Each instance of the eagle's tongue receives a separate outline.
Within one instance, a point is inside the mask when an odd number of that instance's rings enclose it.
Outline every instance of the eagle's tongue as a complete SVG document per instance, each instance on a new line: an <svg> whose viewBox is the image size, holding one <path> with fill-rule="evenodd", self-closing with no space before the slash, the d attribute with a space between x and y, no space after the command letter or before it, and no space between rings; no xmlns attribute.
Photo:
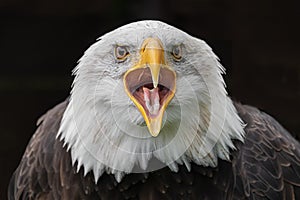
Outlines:
<svg viewBox="0 0 300 200"><path fill-rule="evenodd" d="M146 107L151 115L157 115L160 107L159 98L159 91L158 87L156 88L151 89L151 90L145 87L143 87L144 97L144 99Z"/></svg>

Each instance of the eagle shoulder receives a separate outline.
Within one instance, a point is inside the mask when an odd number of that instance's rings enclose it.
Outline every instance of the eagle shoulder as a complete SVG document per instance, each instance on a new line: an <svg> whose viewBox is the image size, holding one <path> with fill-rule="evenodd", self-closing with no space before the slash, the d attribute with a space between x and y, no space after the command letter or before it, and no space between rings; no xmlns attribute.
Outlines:
<svg viewBox="0 0 300 200"><path fill-rule="evenodd" d="M263 198L274 199L300 199L300 145L298 141L291 136L289 132L282 127L276 120L267 114L253 107L239 104L235 104L239 114L246 124L245 130L246 134L244 143L237 142L237 151L233 152L233 158L232 163L235 176L235 189L237 193L243 193L248 197L252 199L259 199Z"/></svg>
<svg viewBox="0 0 300 200"><path fill-rule="evenodd" d="M56 139L56 135L59 128L61 119L68 103L68 99L50 110L38 120L38 127L35 133L32 137L27 147L19 165L10 181L8 199L58 199L62 196L61 192L61 188L70 189L74 189L72 185L72 180L69 175L75 172L73 168L72 168L70 156L63 147L61 143Z"/></svg>

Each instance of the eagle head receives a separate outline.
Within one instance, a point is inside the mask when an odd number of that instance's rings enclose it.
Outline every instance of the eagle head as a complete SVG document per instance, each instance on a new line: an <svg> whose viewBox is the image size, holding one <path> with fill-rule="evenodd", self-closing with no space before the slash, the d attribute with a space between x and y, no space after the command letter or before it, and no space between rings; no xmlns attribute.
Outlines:
<svg viewBox="0 0 300 200"><path fill-rule="evenodd" d="M122 176L127 173L152 171L167 166L173 171L178 171L178 164L183 164L190 170L190 162L205 166L216 166L219 158L229 160L229 149L235 149L231 139L237 139L243 141L243 124L236 111L231 100L227 95L223 78L224 69L211 49L204 41L191 36L184 32L163 22L146 20L128 24L104 35L85 52L74 71L75 77L68 106L63 116L57 138L63 141L68 150L71 154L73 165L77 165L78 170L83 166L85 174L92 171L96 182L103 172L115 174L117 181L121 181Z"/></svg>

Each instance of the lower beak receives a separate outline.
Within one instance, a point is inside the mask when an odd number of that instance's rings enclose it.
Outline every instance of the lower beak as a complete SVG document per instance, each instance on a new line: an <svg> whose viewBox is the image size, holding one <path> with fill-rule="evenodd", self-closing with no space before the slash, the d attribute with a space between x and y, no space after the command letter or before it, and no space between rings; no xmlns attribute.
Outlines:
<svg viewBox="0 0 300 200"><path fill-rule="evenodd" d="M162 121L164 113L169 103L174 96L176 88L176 72L168 66L165 61L164 49L160 40L156 38L147 38L143 43L140 53L140 60L130 69L126 72L123 78L124 85L126 93L134 103L142 115L147 125L149 131L152 136L155 137L160 133L162 126Z"/></svg>

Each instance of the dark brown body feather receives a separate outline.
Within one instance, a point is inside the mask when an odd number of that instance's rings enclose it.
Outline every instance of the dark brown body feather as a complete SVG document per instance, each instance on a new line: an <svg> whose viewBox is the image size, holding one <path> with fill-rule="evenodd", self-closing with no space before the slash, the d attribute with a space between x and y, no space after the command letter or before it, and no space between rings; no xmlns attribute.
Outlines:
<svg viewBox="0 0 300 200"><path fill-rule="evenodd" d="M217 168L204 167L193 165L190 173L182 165L178 173L171 172L168 168L145 174L131 174L124 177L121 183L117 183L112 175L103 174L96 185L91 171L84 178L82 169L76 174L76 166L72 168L70 154L55 137L61 121L67 102L63 102L45 114L39 121L39 126L28 146L19 166L11 179L8 195L8 199L138 199L265 199L300 199L300 144L270 116L252 107L235 104L240 116L247 125L245 129L246 135L244 144L235 140L236 150L231 153L231 162L220 160Z"/></svg>

